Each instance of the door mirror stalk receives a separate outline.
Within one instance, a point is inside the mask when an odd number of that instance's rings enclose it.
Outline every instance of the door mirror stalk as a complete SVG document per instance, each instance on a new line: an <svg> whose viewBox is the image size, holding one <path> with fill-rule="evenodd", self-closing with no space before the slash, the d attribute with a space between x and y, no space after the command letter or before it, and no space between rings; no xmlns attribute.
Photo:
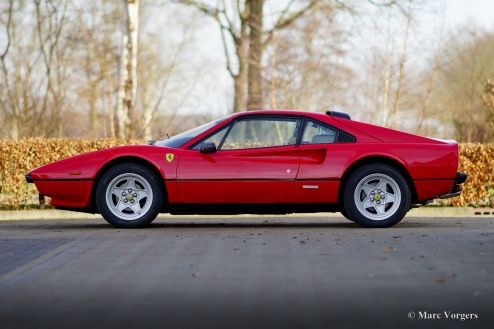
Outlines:
<svg viewBox="0 0 494 329"><path fill-rule="evenodd" d="M215 143L210 142L206 142L202 144L200 148L200 153L207 154L209 154L216 153L217 149Z"/></svg>

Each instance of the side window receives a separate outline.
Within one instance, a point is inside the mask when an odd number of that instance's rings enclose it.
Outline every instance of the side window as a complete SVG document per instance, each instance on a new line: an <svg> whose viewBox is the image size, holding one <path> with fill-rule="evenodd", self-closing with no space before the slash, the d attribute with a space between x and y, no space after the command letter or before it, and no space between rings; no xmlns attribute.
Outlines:
<svg viewBox="0 0 494 329"><path fill-rule="evenodd" d="M308 121L304 132L301 144L320 144L335 143L336 139L337 131L328 127L322 125L312 121Z"/></svg>
<svg viewBox="0 0 494 329"><path fill-rule="evenodd" d="M301 121L299 119L265 118L254 119L242 120L235 123L222 146L221 150L245 149L292 145L296 145L297 133Z"/></svg>
<svg viewBox="0 0 494 329"><path fill-rule="evenodd" d="M200 150L201 147L203 143L207 142L211 142L215 144L218 149L218 147L229 128L229 124L216 132L212 135L203 140L192 148L194 150Z"/></svg>

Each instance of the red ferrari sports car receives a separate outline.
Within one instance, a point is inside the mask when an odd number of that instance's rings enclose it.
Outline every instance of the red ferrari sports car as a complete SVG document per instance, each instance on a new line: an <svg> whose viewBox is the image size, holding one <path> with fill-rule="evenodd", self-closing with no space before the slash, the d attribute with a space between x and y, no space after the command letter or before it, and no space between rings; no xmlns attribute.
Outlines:
<svg viewBox="0 0 494 329"><path fill-rule="evenodd" d="M250 111L231 115L164 140L153 141L148 145L123 146L84 154L45 165L29 172L26 176L27 181L35 184L41 196L50 196L53 207L80 211L99 212L111 224L120 227L141 227L153 221L161 211L175 214L224 213L278 213L339 211L347 218L365 227L389 227L399 222L412 207L427 203L432 199L458 196L467 176L458 172L458 146L456 142L427 138L351 120L346 113L329 111L325 114L299 111Z"/></svg>

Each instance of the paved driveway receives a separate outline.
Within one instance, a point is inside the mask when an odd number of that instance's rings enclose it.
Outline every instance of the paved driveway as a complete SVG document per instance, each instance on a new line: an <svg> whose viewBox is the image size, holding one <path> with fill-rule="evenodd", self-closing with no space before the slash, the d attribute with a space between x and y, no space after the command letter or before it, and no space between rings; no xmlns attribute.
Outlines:
<svg viewBox="0 0 494 329"><path fill-rule="evenodd" d="M342 218L261 216L257 217L235 217L177 218L159 219L148 229L125 230L112 228L100 219L79 220L0 221L0 323L2 328L142 328L148 326L167 328L277 328L406 327L481 328L494 324L494 218L407 218L402 224L390 229L363 229ZM437 319L419 319L432 316Z"/></svg>

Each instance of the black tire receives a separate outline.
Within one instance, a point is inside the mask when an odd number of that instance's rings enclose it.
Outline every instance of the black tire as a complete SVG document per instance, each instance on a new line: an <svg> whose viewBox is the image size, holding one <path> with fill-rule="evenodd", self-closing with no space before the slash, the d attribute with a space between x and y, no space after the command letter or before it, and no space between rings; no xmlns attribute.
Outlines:
<svg viewBox="0 0 494 329"><path fill-rule="evenodd" d="M349 216L344 208L345 207L341 207L340 209L340 213L347 219L353 222L353 219L350 217Z"/></svg>
<svg viewBox="0 0 494 329"><path fill-rule="evenodd" d="M345 184L343 194L343 210L349 218L358 224L364 227L377 228L381 228L393 226L402 220L410 208L411 202L411 193L409 185L407 181L399 170L389 165L380 163L374 163L365 165L355 171L350 175ZM380 199L384 210L389 206L389 213L381 216L390 216L383 219L376 219L372 218L371 211L375 211L377 216L377 208L371 207L361 210L357 207L356 190L362 180L372 177L369 175L384 175L392 178L395 182L401 194L399 202L387 204ZM366 200L365 191L364 193L362 199ZM358 195L359 199L362 196Z"/></svg>
<svg viewBox="0 0 494 329"><path fill-rule="evenodd" d="M165 194L164 190L163 181L151 170L145 166L134 163L121 163L107 170L101 177L96 188L95 199L98 210L107 222L114 226L122 228L137 228L147 226L156 218L162 207ZM143 179L148 183L152 193L152 201L149 206L146 206L146 211L141 214L137 213L138 218L132 219L126 219L118 216L111 210L106 197L107 190L114 179L124 174L131 174ZM144 198L143 203L148 202ZM138 182L133 184L140 184Z"/></svg>

